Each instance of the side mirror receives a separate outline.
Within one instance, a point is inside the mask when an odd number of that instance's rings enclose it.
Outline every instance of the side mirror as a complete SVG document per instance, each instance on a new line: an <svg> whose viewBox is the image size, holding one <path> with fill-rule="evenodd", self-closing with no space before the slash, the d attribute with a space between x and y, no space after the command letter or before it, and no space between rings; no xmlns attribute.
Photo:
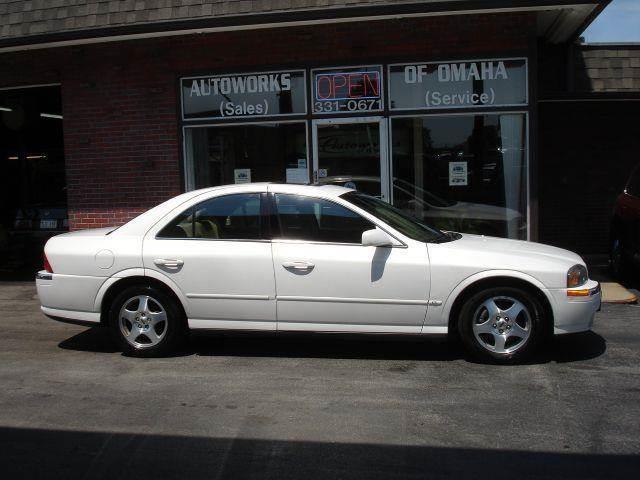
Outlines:
<svg viewBox="0 0 640 480"><path fill-rule="evenodd" d="M393 246L393 241L391 237L386 233L377 227L366 231L362 233L362 245L365 246L384 247L388 247Z"/></svg>

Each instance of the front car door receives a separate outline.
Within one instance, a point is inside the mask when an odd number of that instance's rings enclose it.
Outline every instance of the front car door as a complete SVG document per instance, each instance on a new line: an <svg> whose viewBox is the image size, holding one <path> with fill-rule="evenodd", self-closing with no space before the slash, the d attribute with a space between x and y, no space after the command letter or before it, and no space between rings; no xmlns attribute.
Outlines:
<svg viewBox="0 0 640 480"><path fill-rule="evenodd" d="M278 330L343 331L358 332L419 333L425 319L429 289L428 258L426 244L413 242L408 245L398 240L393 247L366 247L361 244L362 232L375 228L375 220L369 216L360 214L339 199L301 195L293 188L283 186L270 186L272 215L272 247L276 287Z"/></svg>
<svg viewBox="0 0 640 480"><path fill-rule="evenodd" d="M250 190L240 193L227 194L223 191L210 198L192 200L189 205L183 205L148 232L144 240L143 255L144 266L147 271L171 282L180 289L186 301L185 307L190 327L198 328L262 329L275 330L276 320L274 276L270 242L266 233L261 210L266 193Z"/></svg>

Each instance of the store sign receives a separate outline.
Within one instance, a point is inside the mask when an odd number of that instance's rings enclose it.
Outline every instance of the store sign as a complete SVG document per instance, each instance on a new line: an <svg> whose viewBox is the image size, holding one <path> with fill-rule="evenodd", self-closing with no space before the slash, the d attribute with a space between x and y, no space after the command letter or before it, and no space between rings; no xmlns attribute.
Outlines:
<svg viewBox="0 0 640 480"><path fill-rule="evenodd" d="M313 113L320 114L327 114L343 112L369 112L382 110L382 66L363 66L359 67L312 70L313 83L312 87L313 95Z"/></svg>
<svg viewBox="0 0 640 480"><path fill-rule="evenodd" d="M389 65L390 110L439 109L526 105L528 101L527 88L527 59L497 59L460 62L450 62Z"/></svg>
<svg viewBox="0 0 640 480"><path fill-rule="evenodd" d="M303 69L293 71L286 71L182 78L181 83L183 115L184 120L199 119L217 119L293 115L306 113L305 74Z"/></svg>

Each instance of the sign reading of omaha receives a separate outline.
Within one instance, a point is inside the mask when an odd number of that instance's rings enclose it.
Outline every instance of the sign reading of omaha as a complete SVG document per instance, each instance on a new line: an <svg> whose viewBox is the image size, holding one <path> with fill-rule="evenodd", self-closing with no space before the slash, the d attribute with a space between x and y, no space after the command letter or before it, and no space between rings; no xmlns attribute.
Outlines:
<svg viewBox="0 0 640 480"><path fill-rule="evenodd" d="M497 59L467 62L449 62L393 65L389 66L390 110L466 108L473 107L514 106L527 104L527 59Z"/></svg>

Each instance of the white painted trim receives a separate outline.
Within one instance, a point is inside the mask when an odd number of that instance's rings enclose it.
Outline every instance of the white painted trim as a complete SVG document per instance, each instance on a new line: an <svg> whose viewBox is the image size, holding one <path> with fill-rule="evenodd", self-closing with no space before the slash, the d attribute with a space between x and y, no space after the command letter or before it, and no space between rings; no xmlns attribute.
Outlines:
<svg viewBox="0 0 640 480"><path fill-rule="evenodd" d="M383 334L420 334L421 325L383 325L328 323L287 322L279 321L277 325L278 332L285 331L301 331L312 332L335 333L360 333ZM446 334L447 327L440 327L445 329Z"/></svg>
<svg viewBox="0 0 640 480"><path fill-rule="evenodd" d="M429 300L412 300L376 298L360 298L338 297L293 296L278 296L276 296L276 301L318 302L323 303L348 303L371 304L411 305L429 305Z"/></svg>
<svg viewBox="0 0 640 480"><path fill-rule="evenodd" d="M226 294L203 294L189 293L185 295L187 298L198 299L218 299L241 300L273 300L269 295L248 295Z"/></svg>
<svg viewBox="0 0 640 480"><path fill-rule="evenodd" d="M393 14L373 16L366 16L332 19L321 19L260 24L205 28L198 28L169 31L164 31L136 34L128 34L72 40L55 41L45 43L22 45L0 48L0 53L35 50L58 47L105 43L141 39L212 33L231 31L240 31L275 28L358 22L410 18L437 17L445 16L487 14L521 12L529 12L555 10L564 10L571 7L585 6L580 5L539 6L467 10L417 13L405 14ZM266 15L274 12L265 12ZM88 34L92 30L86 30Z"/></svg>
<svg viewBox="0 0 640 480"><path fill-rule="evenodd" d="M198 330L202 329L207 330L259 330L276 331L276 321L255 321L233 320L221 320L199 319L188 319L188 327L194 330Z"/></svg>
<svg viewBox="0 0 640 480"><path fill-rule="evenodd" d="M55 309L47 307L41 306L41 310L45 315L53 317L57 317L62 319L75 320L87 322L100 323L100 313L96 312L90 312L74 311Z"/></svg>

